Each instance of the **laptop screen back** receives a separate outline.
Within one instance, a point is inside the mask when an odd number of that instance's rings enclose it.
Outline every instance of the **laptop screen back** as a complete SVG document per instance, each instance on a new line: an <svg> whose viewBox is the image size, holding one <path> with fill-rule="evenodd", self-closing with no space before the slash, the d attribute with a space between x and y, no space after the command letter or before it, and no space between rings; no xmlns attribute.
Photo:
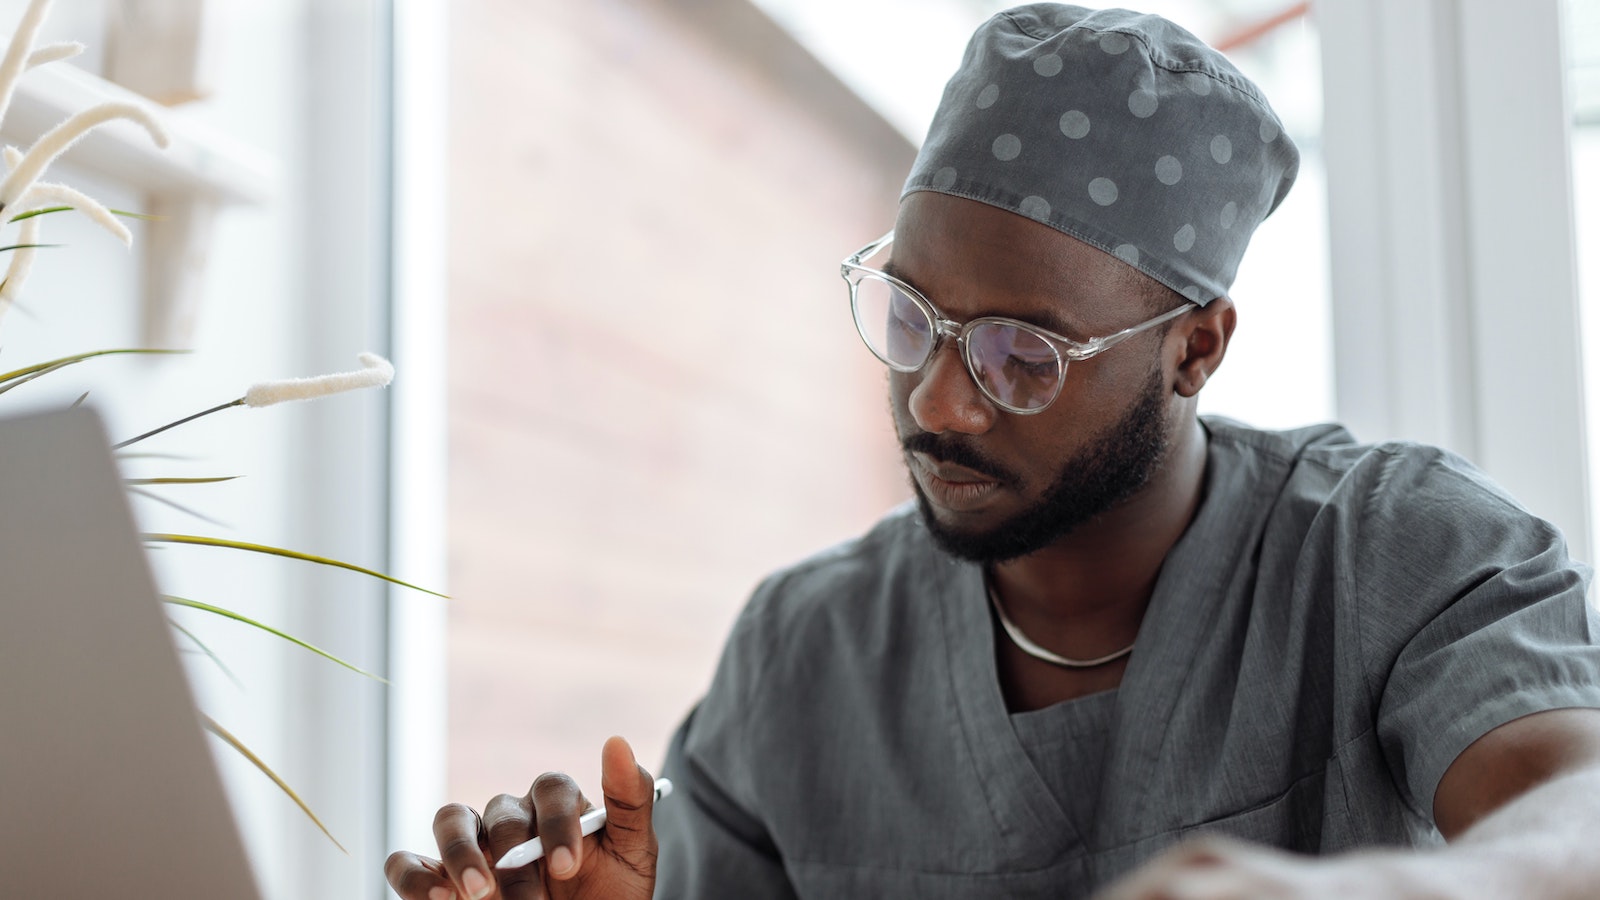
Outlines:
<svg viewBox="0 0 1600 900"><path fill-rule="evenodd" d="M19 897L96 897L137 896L258 898L258 890L196 713L99 418L87 408L0 421L0 747L0 894Z"/></svg>

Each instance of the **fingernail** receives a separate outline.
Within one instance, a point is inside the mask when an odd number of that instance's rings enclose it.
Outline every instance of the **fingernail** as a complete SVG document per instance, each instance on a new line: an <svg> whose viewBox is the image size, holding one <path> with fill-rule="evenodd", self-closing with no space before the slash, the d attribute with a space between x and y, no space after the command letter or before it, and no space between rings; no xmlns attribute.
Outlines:
<svg viewBox="0 0 1600 900"><path fill-rule="evenodd" d="M471 900L481 900L492 892L492 886L483 873L476 869L469 869L463 874L462 884Z"/></svg>
<svg viewBox="0 0 1600 900"><path fill-rule="evenodd" d="M559 846L550 854L549 863L552 874L559 876L564 876L570 872L574 865L574 858L572 853L566 846Z"/></svg>
<svg viewBox="0 0 1600 900"><path fill-rule="evenodd" d="M444 886L435 886L429 890L429 900L454 900L455 894L453 890Z"/></svg>

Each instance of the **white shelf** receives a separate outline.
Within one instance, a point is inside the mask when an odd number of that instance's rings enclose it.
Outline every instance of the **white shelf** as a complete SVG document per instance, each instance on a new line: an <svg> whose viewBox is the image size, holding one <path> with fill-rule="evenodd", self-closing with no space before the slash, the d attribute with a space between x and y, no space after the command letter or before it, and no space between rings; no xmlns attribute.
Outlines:
<svg viewBox="0 0 1600 900"><path fill-rule="evenodd" d="M106 101L136 102L156 112L173 141L165 151L155 146L144 131L132 123L119 121L104 125L84 137L62 157L74 165L153 194L203 195L226 205L263 203L274 193L279 174L273 158L184 115L181 109L166 110L137 94L65 63L53 63L25 73L19 82L10 110L0 128L0 137L25 150L42 134L76 112Z"/></svg>
<svg viewBox="0 0 1600 900"><path fill-rule="evenodd" d="M144 224L138 246L144 260L140 293L144 311L142 342L146 347L187 348L202 301L200 294L214 217L223 207L262 204L281 194L281 171L273 158L175 110L161 108L144 97L65 63L52 63L23 74L0 130L0 139L26 150L43 134L73 114L106 101L133 102L153 110L172 139L167 149L158 148L143 129L131 122L113 121L87 134L61 157L61 161L127 188L144 198L140 210L160 217Z"/></svg>

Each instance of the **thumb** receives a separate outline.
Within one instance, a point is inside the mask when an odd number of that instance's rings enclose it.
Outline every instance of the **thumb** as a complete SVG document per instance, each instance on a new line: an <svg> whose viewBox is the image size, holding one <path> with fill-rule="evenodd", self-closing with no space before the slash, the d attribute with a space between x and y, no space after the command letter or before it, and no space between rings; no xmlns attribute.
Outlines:
<svg viewBox="0 0 1600 900"><path fill-rule="evenodd" d="M654 779L636 760L630 745L623 738L614 736L607 740L602 751L601 786L607 813L607 821L603 842L615 854L635 866L652 865L656 854L656 840L652 825Z"/></svg>

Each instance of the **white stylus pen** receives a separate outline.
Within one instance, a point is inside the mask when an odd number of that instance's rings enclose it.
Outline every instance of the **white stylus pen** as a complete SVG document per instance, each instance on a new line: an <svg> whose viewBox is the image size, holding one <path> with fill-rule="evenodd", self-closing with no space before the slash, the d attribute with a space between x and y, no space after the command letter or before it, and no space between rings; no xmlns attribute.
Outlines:
<svg viewBox="0 0 1600 900"><path fill-rule="evenodd" d="M498 869L513 869L528 865L544 857L545 853L541 838L536 837L509 850L494 866ZM586 836L594 834L605 826L607 816L606 809L602 806L582 815L579 820L581 835ZM657 778L654 784L654 802L670 795L672 791L672 784L669 778Z"/></svg>

